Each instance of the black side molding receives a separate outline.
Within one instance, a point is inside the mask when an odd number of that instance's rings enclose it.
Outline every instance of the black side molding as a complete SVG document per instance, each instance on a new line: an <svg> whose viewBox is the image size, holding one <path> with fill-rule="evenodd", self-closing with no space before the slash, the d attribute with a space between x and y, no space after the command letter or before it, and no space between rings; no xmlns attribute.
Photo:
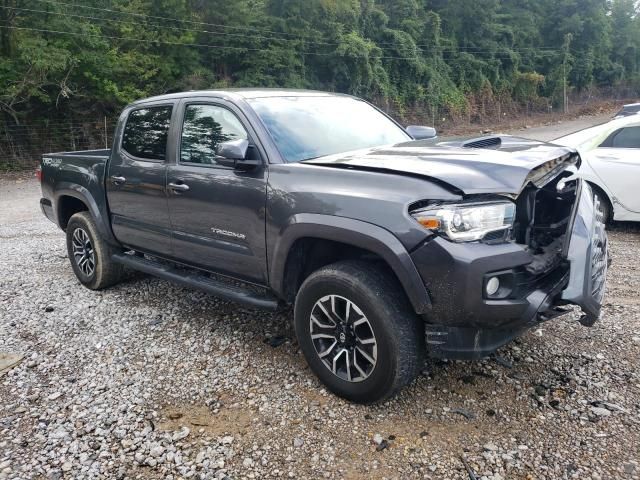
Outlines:
<svg viewBox="0 0 640 480"><path fill-rule="evenodd" d="M133 269L179 284L201 290L224 299L243 304L250 307L268 310L276 310L279 305L277 298L267 293L259 293L250 288L244 288L222 281L218 280L196 271L177 268L170 265L134 255L122 253L113 255L112 260Z"/></svg>

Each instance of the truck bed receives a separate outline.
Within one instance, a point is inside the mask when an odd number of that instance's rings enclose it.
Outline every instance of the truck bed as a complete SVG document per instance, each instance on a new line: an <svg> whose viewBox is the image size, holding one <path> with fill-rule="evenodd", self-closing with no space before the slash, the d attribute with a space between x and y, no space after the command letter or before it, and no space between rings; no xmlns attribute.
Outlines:
<svg viewBox="0 0 640 480"><path fill-rule="evenodd" d="M59 152L49 153L43 154L43 158L47 157L58 158L66 158L89 157L93 158L98 157L107 159L110 155L112 149L102 149L98 150L83 150L79 151Z"/></svg>
<svg viewBox="0 0 640 480"><path fill-rule="evenodd" d="M63 228L65 227L65 219L58 217L58 212L53 209L54 202L59 202L60 197L70 197L78 199L86 203L96 219L108 218L105 197L105 171L111 152L109 148L99 150L92 150L48 153L42 155L41 170L41 183L43 194L41 202L41 207L46 216ZM103 230L103 224L98 226ZM106 236L109 233L103 232Z"/></svg>

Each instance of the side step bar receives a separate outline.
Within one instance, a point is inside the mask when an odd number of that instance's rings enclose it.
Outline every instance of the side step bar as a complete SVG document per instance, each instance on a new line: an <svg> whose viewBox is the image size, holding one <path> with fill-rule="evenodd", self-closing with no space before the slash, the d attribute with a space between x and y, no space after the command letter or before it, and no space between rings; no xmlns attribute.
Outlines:
<svg viewBox="0 0 640 480"><path fill-rule="evenodd" d="M250 289L236 286L187 269L179 269L167 264L129 254L119 253L112 256L113 261L135 270L140 271L176 283L201 290L224 299L240 303L251 307L269 310L275 310L279 307L277 298L267 293L261 294Z"/></svg>

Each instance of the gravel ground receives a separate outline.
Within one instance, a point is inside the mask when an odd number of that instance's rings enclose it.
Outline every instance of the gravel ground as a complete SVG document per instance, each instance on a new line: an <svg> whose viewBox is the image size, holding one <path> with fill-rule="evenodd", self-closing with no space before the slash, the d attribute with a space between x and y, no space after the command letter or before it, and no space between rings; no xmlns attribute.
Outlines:
<svg viewBox="0 0 640 480"><path fill-rule="evenodd" d="M619 225L610 232L613 260L602 319L592 329L579 326L576 314L541 326L502 350L495 359L473 362L428 362L420 379L392 400L377 406L352 405L326 392L307 367L293 337L290 314L259 313L137 273L118 286L102 292L91 292L78 284L67 261L63 234L38 211L39 187L33 179L0 179L0 353L22 355L22 362L0 376L0 478L386 478L469 479L464 463L481 479L640 479L640 298L640 226Z"/></svg>

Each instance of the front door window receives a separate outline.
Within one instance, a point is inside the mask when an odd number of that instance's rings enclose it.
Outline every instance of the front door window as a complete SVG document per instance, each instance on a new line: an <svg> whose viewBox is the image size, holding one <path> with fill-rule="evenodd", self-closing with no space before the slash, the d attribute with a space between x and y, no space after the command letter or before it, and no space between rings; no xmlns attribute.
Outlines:
<svg viewBox="0 0 640 480"><path fill-rule="evenodd" d="M216 164L216 148L220 143L231 140L247 139L247 133L235 114L225 108L213 105L190 105L186 107L181 139L180 158L180 163L212 165Z"/></svg>

